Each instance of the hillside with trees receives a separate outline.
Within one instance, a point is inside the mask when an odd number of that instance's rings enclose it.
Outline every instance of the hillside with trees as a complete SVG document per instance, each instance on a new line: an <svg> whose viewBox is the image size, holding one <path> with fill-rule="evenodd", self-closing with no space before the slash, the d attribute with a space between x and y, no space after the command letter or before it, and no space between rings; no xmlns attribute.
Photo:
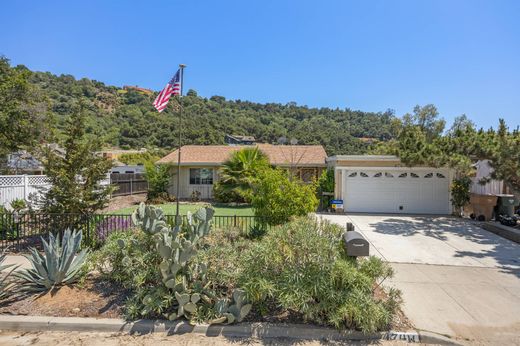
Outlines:
<svg viewBox="0 0 520 346"><path fill-rule="evenodd" d="M224 96L201 97L193 90L189 90L182 100L184 108L183 132L184 144L224 144L224 134L237 134L254 136L259 142L275 143L282 137L297 139L299 144L323 144L329 155L338 154L353 154L366 152L368 144L359 138L366 137L385 141L392 137L391 127L394 116L391 111L376 113L371 112L353 111L349 109L311 108L293 103L282 104L276 103L264 104L240 100L226 100ZM17 71L27 76L30 87L38 91L38 97L44 97L47 101L54 135L60 140L68 120L80 100L84 102L86 114L86 132L101 138L106 145L124 148L158 148L171 149L177 145L178 130L176 113L171 104L162 114L155 111L151 104L158 92L149 93L133 88L120 88L85 78L77 80L71 75L54 75L48 72L31 72L25 66L9 67L7 59L3 59L4 68Z"/></svg>

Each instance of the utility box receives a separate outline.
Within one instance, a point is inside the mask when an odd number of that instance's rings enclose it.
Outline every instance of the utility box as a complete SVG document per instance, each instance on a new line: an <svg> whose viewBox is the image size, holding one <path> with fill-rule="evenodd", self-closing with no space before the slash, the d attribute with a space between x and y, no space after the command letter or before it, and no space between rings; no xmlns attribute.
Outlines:
<svg viewBox="0 0 520 346"><path fill-rule="evenodd" d="M359 232L355 231L349 231L344 233L343 238L344 245L347 255L352 257L369 256L369 243Z"/></svg>

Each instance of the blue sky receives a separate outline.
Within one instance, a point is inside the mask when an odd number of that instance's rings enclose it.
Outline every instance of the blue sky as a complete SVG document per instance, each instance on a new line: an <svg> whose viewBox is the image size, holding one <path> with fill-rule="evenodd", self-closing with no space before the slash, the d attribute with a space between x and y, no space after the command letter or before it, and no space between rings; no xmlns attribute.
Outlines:
<svg viewBox="0 0 520 346"><path fill-rule="evenodd" d="M179 63L186 63L185 88L193 88L202 96L222 95L229 99L284 103L294 101L300 104L379 111L393 108L398 116L410 111L415 104L435 103L446 120L465 113L481 127L495 126L499 116L515 127L520 124L520 1L439 0L323 1L245 0L227 1L25 1L4 1L0 15L0 53L10 58L13 64L23 64L32 69L95 79L114 85L136 85L160 90L175 71Z"/></svg>

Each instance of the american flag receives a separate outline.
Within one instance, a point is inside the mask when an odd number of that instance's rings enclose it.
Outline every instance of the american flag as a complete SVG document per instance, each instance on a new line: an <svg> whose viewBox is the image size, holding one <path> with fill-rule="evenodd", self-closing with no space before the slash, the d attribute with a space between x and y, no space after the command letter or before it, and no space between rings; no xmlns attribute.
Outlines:
<svg viewBox="0 0 520 346"><path fill-rule="evenodd" d="M181 84L180 79L180 68L173 77L167 84L163 90L159 94L152 105L159 111L157 112L162 112L166 107L171 96L172 95L180 95Z"/></svg>

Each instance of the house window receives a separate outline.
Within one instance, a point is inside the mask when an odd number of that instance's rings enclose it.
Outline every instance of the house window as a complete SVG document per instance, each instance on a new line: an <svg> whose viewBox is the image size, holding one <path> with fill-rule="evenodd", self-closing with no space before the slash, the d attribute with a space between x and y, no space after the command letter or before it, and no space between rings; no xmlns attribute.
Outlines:
<svg viewBox="0 0 520 346"><path fill-rule="evenodd" d="M190 168L190 184L193 185L212 185L213 183L213 169L209 168Z"/></svg>
<svg viewBox="0 0 520 346"><path fill-rule="evenodd" d="M302 169L301 172L301 180L304 182L308 183L312 182L315 178L315 170L313 169Z"/></svg>

